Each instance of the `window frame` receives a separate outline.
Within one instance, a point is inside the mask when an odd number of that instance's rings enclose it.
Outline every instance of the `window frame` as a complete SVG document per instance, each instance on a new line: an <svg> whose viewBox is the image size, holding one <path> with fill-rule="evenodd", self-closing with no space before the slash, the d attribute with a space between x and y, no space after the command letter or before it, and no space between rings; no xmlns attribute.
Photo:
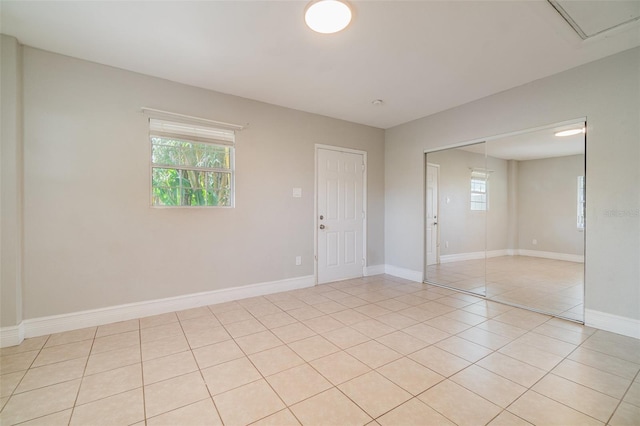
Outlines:
<svg viewBox="0 0 640 426"><path fill-rule="evenodd" d="M168 120L163 118L159 119L152 117L148 119L148 135L149 183L149 199L150 207L163 209L166 208L185 208L192 209L203 208L207 209L212 208L220 208L224 209L235 208L236 195L235 197L236 179L235 160L236 156L235 149L235 130L223 129L214 126L198 124L194 125L186 121L178 120L172 118ZM191 170L195 171L211 173L228 173L230 176L229 205L164 205L155 203L153 176L155 169ZM229 169L188 166L154 163L153 159L154 137L195 144L216 146L229 149ZM233 135L229 141L221 141L217 143L212 139L208 139L191 135L185 135L185 137L181 137L177 134L173 135L166 135L152 130L152 120L183 125L187 127L202 128L208 128L214 131L221 131Z"/></svg>
<svg viewBox="0 0 640 426"><path fill-rule="evenodd" d="M470 211L475 212L484 212L489 211L489 180L490 172L484 170L472 169L470 175L469 182L470 196L469 194L470 207ZM484 183L484 192L477 191L473 191L474 181L478 181ZM474 194L484 195L484 203L476 201L472 199ZM483 209L474 208L474 204L478 203L482 203L484 207Z"/></svg>

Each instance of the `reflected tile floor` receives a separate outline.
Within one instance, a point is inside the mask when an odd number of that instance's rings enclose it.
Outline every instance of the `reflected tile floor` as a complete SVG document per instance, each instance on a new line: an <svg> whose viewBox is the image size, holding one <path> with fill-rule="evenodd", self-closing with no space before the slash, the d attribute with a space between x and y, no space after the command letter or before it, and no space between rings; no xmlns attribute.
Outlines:
<svg viewBox="0 0 640 426"><path fill-rule="evenodd" d="M427 280L467 291L483 293L486 285L486 295L488 299L525 307L578 321L584 321L584 263L557 260L526 256L500 256L486 259L480 259L447 263L429 266L427 270Z"/></svg>
<svg viewBox="0 0 640 426"><path fill-rule="evenodd" d="M138 319L25 340L20 346L3 348L0 353L0 425L216 425L369 425L550 425L640 425L640 341L433 286L409 282L394 277L379 275Z"/></svg>

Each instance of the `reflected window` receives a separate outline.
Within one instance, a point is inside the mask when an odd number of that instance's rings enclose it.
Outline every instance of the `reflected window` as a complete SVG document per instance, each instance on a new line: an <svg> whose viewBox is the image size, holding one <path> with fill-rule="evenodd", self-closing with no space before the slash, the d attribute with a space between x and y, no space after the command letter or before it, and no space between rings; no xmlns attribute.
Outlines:
<svg viewBox="0 0 640 426"><path fill-rule="evenodd" d="M579 230L583 230L585 226L585 204L586 200L585 193L585 179L584 175L577 177L577 227Z"/></svg>
<svg viewBox="0 0 640 426"><path fill-rule="evenodd" d="M489 174L485 171L475 170L471 170L470 201L471 211L484 211L488 210L488 199L487 195L488 179Z"/></svg>

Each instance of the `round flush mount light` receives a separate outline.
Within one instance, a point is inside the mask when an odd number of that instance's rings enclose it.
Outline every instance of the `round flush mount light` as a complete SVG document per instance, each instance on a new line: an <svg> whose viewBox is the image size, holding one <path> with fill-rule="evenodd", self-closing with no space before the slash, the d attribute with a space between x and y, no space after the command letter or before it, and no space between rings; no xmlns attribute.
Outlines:
<svg viewBox="0 0 640 426"><path fill-rule="evenodd" d="M573 129L556 132L554 135L558 137L562 137L576 135L581 133L585 133L585 128L579 128L577 129Z"/></svg>
<svg viewBox="0 0 640 426"><path fill-rule="evenodd" d="M352 18L352 12L347 3L337 0L317 0L310 3L305 10L305 22L309 28L319 33L326 34L330 34L338 32L342 30L348 26Z"/></svg>

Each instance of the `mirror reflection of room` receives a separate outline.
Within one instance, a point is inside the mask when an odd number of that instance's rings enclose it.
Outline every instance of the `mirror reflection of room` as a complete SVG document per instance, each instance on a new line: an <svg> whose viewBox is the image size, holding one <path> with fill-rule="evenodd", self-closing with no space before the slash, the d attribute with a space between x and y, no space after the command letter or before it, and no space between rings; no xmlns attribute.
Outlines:
<svg viewBox="0 0 640 426"><path fill-rule="evenodd" d="M427 196L427 228L430 222L429 210L435 210L438 224L434 234L436 255L426 260L426 281L482 295L492 300L511 304L579 321L583 321L584 281L585 177L585 147L584 122L566 125L491 140L487 142L427 154L427 163L437 170L437 202ZM556 136L561 130L576 130L574 135Z"/></svg>
<svg viewBox="0 0 640 426"><path fill-rule="evenodd" d="M486 201L487 203L486 181L480 174L486 170L485 143L427 153L427 205L426 229L427 277L429 281L442 284L485 296Z"/></svg>

